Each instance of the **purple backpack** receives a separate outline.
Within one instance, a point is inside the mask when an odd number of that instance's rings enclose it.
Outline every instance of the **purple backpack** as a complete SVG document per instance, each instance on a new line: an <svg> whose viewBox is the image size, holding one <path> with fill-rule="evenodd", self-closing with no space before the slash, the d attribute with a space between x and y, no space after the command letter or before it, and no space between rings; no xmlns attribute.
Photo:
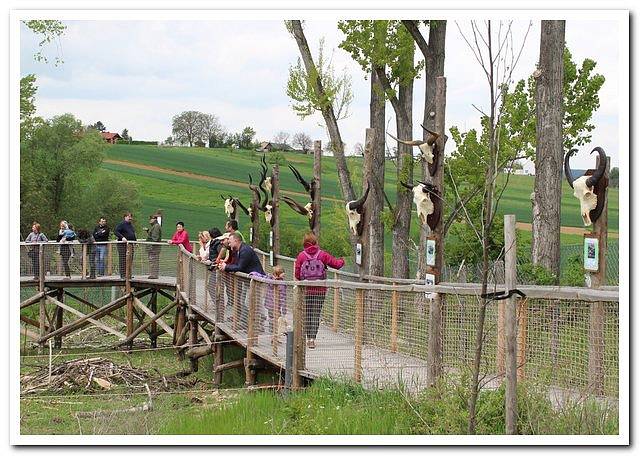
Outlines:
<svg viewBox="0 0 640 456"><path fill-rule="evenodd" d="M303 252L307 259L302 262L300 269L300 275L302 280L322 280L326 279L326 268L323 262L318 258L321 250L318 250L314 256L310 256L305 250Z"/></svg>

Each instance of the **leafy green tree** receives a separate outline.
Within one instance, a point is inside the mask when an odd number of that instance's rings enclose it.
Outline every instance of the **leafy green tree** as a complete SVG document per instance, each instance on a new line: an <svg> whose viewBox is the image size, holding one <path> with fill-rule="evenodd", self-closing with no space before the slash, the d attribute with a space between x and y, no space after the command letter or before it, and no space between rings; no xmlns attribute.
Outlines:
<svg viewBox="0 0 640 456"><path fill-rule="evenodd" d="M250 126L244 128L240 134L239 141L238 145L242 148L247 149L251 148L252 143L254 138L256 134L255 130Z"/></svg>
<svg viewBox="0 0 640 456"><path fill-rule="evenodd" d="M100 121L98 121L94 124L89 126L92 128L100 132L104 132L106 129L105 125Z"/></svg>
<svg viewBox="0 0 640 456"><path fill-rule="evenodd" d="M60 20L30 20L28 21L23 21L26 27L36 34L40 36L41 40L38 45L39 49L34 55L34 59L39 62L48 63L48 59L44 52L44 49L47 45L56 40L63 34L67 27ZM58 56L54 60L54 65L57 66L63 63L63 60Z"/></svg>
<svg viewBox="0 0 640 456"><path fill-rule="evenodd" d="M70 114L64 114L42 122L34 128L32 134L21 142L20 164L21 182L20 192L21 204L20 224L23 235L27 234L34 219L39 221L49 233L54 232L60 219L72 221L76 227L90 227L98 216L108 214L107 209L115 208L109 216L121 216L124 210L135 209L139 204L137 193L132 185L118 179L105 180L99 168L102 162L106 145L96 130L83 128L80 121Z"/></svg>
<svg viewBox="0 0 640 456"><path fill-rule="evenodd" d="M619 167L615 167L610 170L609 179L609 186L616 188L619 186Z"/></svg>
<svg viewBox="0 0 640 456"><path fill-rule="evenodd" d="M122 139L125 141L131 141L131 139L128 132L128 129L124 128L121 134Z"/></svg>
<svg viewBox="0 0 640 456"><path fill-rule="evenodd" d="M35 85L36 79L35 75L30 74L20 79L20 137L22 141L33 129L34 125L38 122L39 118L34 117L36 110L35 99L35 95L37 91L37 86Z"/></svg>

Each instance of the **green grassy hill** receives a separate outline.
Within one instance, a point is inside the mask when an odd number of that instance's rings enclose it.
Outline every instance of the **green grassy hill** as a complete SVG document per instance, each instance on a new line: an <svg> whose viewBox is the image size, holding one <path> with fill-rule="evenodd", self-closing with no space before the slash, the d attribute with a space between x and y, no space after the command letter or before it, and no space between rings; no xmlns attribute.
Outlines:
<svg viewBox="0 0 640 456"><path fill-rule="evenodd" d="M154 166L168 170L185 172L226 179L246 185L249 172L257 179L262 154L246 150L171 147L167 148L143 145L115 145L108 148L107 159ZM194 210L201 214L200 218L193 219L193 224L199 224L203 218L218 219L216 213L222 210L212 208L213 203L219 208L221 193L231 193L243 200L249 201L251 194L248 188L200 181L106 163L103 168L122 174L128 174L136 182L141 183L146 207L154 207L166 200L169 204L167 210L174 205L182 211L188 212ZM515 213L519 222L531 222L531 208L530 195L533 189L534 176L514 176L509 177L509 183L500 204L499 211L503 213ZM582 227L577 200L573 196L571 187L563 180L562 208L561 225L565 226ZM323 157L322 170L322 194L326 197L341 200L334 157ZM282 153L288 163L293 164L308 180L312 175L313 157L292 153ZM612 188L609 192L609 224L611 231L618 231L618 189ZM286 166L280 166L281 189L300 193L302 189ZM395 201L395 169L393 163L387 162L385 177L385 189L391 201ZM349 157L349 163L355 182L361 182L361 157ZM506 176L500 176L498 183L502 185ZM148 179L155 179L164 183L154 182ZM170 184L176 184L174 192ZM184 184L193 188L179 187ZM283 212L290 212L287 206Z"/></svg>

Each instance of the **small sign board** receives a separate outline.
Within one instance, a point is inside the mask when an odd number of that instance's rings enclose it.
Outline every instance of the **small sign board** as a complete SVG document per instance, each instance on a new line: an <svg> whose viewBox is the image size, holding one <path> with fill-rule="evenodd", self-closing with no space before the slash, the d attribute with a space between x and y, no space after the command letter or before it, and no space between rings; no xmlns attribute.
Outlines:
<svg viewBox="0 0 640 456"><path fill-rule="evenodd" d="M435 275L430 273L425 274L425 285L428 286L435 285ZM429 292L425 292L425 298L430 299L434 299L436 295L435 293Z"/></svg>
<svg viewBox="0 0 640 456"><path fill-rule="evenodd" d="M356 246L356 259L355 261L357 265L361 265L362 263L362 245L361 243L357 243Z"/></svg>
<svg viewBox="0 0 640 456"><path fill-rule="evenodd" d="M273 245L273 231L270 231L269 241L269 245L272 249Z"/></svg>
<svg viewBox="0 0 640 456"><path fill-rule="evenodd" d="M583 254L584 270L591 272L599 272L599 240L596 234L584 234L584 245Z"/></svg>
<svg viewBox="0 0 640 456"><path fill-rule="evenodd" d="M435 237L428 237L426 243L426 247L425 251L426 263L427 266L435 266L436 262L436 241Z"/></svg>
<svg viewBox="0 0 640 456"><path fill-rule="evenodd" d="M271 268L272 267L274 266L274 255L273 251L270 251L269 256L269 260Z"/></svg>
<svg viewBox="0 0 640 456"><path fill-rule="evenodd" d="M253 242L253 227L250 227L249 230L249 234L250 242Z"/></svg>

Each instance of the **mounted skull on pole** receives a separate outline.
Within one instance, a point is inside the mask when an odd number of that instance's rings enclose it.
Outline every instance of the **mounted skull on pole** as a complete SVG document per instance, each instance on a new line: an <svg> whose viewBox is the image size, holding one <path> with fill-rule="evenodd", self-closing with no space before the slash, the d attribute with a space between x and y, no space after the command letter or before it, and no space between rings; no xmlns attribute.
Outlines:
<svg viewBox="0 0 640 456"><path fill-rule="evenodd" d="M259 210L265 213L265 219L272 228L274 224L273 215L273 195L271 181L271 177L267 177L267 169L266 160L263 154L261 166L262 169L261 174L261 178L258 186L260 190L264 196L264 201L260 203ZM268 182L268 192L265 188L265 186Z"/></svg>
<svg viewBox="0 0 640 456"><path fill-rule="evenodd" d="M310 183L306 181L295 167L289 164L289 167L298 181L309 195L311 200L304 206L303 206L291 198L284 196L282 198L293 210L302 215L307 217L310 229L314 232L317 219L314 201L316 192L316 182L313 178Z"/></svg>
<svg viewBox="0 0 640 456"><path fill-rule="evenodd" d="M364 194L361 198L357 200L349 201L346 205L346 210L348 218L349 224L350 229L354 235L359 236L362 234L363 227L362 220L362 216L364 212L364 204L367 198L370 188L368 181L367 183L367 187Z"/></svg>
<svg viewBox="0 0 640 456"><path fill-rule="evenodd" d="M413 186L400 182L402 186L412 191L413 195L413 199L418 215L421 224L427 223L430 228L434 230L441 216L441 206L442 206L440 193L436 187L432 184L421 182Z"/></svg>
<svg viewBox="0 0 640 456"><path fill-rule="evenodd" d="M436 170L440 154L437 144L438 134L427 129L423 125L423 127L429 134L426 140L405 140L397 138L387 132L388 135L395 140L400 143L411 146L417 146L421 152L421 158L429 164L429 171L431 175L434 175Z"/></svg>
<svg viewBox="0 0 640 456"><path fill-rule="evenodd" d="M608 185L608 179L604 175L607 164L607 158L604 150L600 147L595 147L591 153L598 152L599 156L598 169L588 169L585 174L579 178L573 179L571 169L569 164L570 158L576 151L575 148L565 155L564 162L564 167L565 175L569 184L574 190L574 196L580 201L581 215L585 226L590 226L600 217L605 203L605 190Z"/></svg>
<svg viewBox="0 0 640 456"><path fill-rule="evenodd" d="M220 195L224 203L224 208L226 215L228 219L237 219L237 200L229 194L226 198L222 195Z"/></svg>

